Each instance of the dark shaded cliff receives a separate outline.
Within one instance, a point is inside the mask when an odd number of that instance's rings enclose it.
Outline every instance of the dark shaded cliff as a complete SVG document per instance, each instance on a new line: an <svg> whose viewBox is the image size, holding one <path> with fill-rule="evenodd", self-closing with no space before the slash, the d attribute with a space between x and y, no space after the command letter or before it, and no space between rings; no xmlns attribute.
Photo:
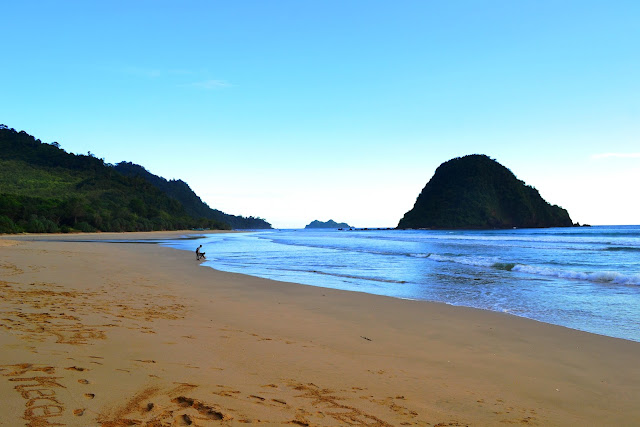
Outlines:
<svg viewBox="0 0 640 427"><path fill-rule="evenodd" d="M520 180L507 168L485 155L470 155L447 161L438 167L433 176L419 195L413 208L405 214L398 224L398 228L474 229L564 227L573 225L568 213L565 209L548 203L542 198L537 190Z"/></svg>

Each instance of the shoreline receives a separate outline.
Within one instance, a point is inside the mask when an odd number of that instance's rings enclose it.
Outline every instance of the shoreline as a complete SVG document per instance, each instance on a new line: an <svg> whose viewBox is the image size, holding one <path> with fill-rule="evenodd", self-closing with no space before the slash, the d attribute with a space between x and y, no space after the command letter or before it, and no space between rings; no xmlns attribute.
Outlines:
<svg viewBox="0 0 640 427"><path fill-rule="evenodd" d="M43 234L27 233L20 235L0 235L0 243L4 239L11 240L11 236L24 236L20 241L39 241L43 242L52 241L87 243L105 241L109 243L118 243L119 239L131 244L140 243L140 244L151 243L155 240L178 240L182 237L186 240L196 240L200 237L188 238L189 235L237 233L246 233L257 232L261 230L176 230L174 231L134 232L111 232L89 233L51 233ZM423 302L433 304L442 304L448 306L482 311L524 319L543 324L567 329L573 331L591 334L602 337L640 343L640 340L636 340L602 334L585 330L548 322L530 317L522 316L505 311L496 311L486 308L481 308L454 304L442 301L414 299L381 294L374 294L363 291L349 290L341 290L350 293L362 294L409 301ZM203 266L215 271L277 282L286 283L299 286L309 286L324 289L340 290L339 289L289 281L285 281L247 274L230 272L209 266ZM140 242L134 241L129 242L128 240L140 240ZM89 238L96 235L100 238ZM43 237L54 237L48 240ZM65 239L69 236L76 238ZM174 250L189 252L181 249ZM168 249L174 249L169 247L163 246ZM27 239L32 236L32 240Z"/></svg>
<svg viewBox="0 0 640 427"><path fill-rule="evenodd" d="M97 243L104 241L108 243L120 243L117 241L122 239L122 243L133 244L138 243L143 244L165 239L178 240L182 237L186 240L197 240L198 236L194 238L184 237L193 234L251 233L257 230L246 231L242 230L208 230L202 231L186 230L176 231L132 232L77 233L72 234L66 233L54 233L42 234L28 233L20 235L0 235L0 240L12 240L10 236L23 236L24 238L15 241L60 242ZM568 330L613 339L639 343L640 341L607 335L569 327L519 315L508 312L495 311L490 309L458 305L441 301L399 297L353 290L345 290L302 283L272 279L248 274L230 272L212 267L199 265L202 267L211 269L217 272L249 277L257 279L300 286L315 287L321 289L374 296L405 301L421 302L431 304L441 304L447 306L492 313L504 316L509 316L551 326L568 329ZM159 242L155 244L167 249L188 252L190 251L163 246ZM88 238L97 234L101 238L95 239ZM76 239L64 239L69 236L74 236ZM43 239L49 235L53 239ZM129 243L129 240L141 240L140 242L134 241ZM28 241L28 237L35 238Z"/></svg>
<svg viewBox="0 0 640 427"><path fill-rule="evenodd" d="M386 297L275 281L199 267L191 253L158 245L140 245L35 241L0 236L0 279L3 313L0 330L0 396L7 404L1 415L13 425L36 420L72 425L85 424L109 426L130 421L201 425L233 425L248 423L327 425L366 423L373 425L434 425L441 423L464 425L492 425L505 422L535 425L601 424L634 425L640 420L640 367L640 343L574 330L508 314L439 303ZM26 378L40 378L56 396L31 402L36 395ZM129 233L114 233L122 239L135 238ZM171 234L203 234L189 230Z"/></svg>

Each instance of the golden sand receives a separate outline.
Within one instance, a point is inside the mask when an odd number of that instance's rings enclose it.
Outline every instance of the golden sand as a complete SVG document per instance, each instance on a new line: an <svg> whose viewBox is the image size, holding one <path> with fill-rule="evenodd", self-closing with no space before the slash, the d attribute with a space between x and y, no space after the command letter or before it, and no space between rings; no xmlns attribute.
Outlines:
<svg viewBox="0 0 640 427"><path fill-rule="evenodd" d="M497 313L424 302L411 301L284 283L217 271L199 266L193 253L144 244L34 241L35 236L7 236L0 243L0 426L244 425L249 423L272 425L444 426L479 425L640 425L640 343L599 336ZM59 237L63 239L161 238L185 233L155 233L138 235L116 234Z"/></svg>

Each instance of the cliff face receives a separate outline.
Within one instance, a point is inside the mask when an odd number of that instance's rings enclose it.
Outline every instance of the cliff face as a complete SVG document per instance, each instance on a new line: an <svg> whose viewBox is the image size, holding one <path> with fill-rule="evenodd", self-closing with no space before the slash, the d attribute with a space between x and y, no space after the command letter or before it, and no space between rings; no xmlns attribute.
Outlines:
<svg viewBox="0 0 640 427"><path fill-rule="evenodd" d="M398 228L481 229L504 228L532 228L573 226L567 210L548 203L542 198L537 190L521 181L508 169L486 155L470 155L448 161L439 166L430 180L419 195L413 208L405 214L398 224Z"/></svg>

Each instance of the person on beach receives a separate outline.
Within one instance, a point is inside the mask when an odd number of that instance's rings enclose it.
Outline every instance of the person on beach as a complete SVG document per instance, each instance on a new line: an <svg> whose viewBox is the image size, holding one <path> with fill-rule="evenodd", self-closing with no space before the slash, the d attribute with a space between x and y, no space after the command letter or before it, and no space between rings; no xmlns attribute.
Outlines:
<svg viewBox="0 0 640 427"><path fill-rule="evenodd" d="M203 252L201 252L202 245L200 245L196 250L196 256L197 260L203 259L207 259L205 257L205 253Z"/></svg>

